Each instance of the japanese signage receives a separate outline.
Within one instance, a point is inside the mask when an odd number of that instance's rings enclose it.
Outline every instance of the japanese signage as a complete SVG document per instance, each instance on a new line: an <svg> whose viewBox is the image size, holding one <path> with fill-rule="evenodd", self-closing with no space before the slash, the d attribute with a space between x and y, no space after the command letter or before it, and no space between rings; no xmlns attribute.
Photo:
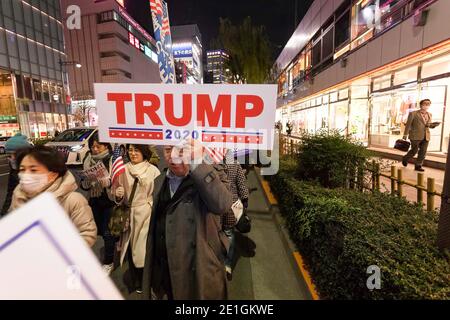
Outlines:
<svg viewBox="0 0 450 320"><path fill-rule="evenodd" d="M198 139L203 143L214 147L239 148L271 150L273 146L273 126L275 119L277 85L190 85L174 84L170 85L158 84L94 84L99 118L99 132L101 141L117 143L126 143L172 145L187 138Z"/></svg>

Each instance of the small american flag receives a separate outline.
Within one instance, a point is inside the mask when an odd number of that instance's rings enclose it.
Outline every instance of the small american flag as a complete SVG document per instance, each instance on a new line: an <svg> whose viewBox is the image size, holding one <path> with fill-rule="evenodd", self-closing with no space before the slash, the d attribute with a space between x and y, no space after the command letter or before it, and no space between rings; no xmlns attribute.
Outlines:
<svg viewBox="0 0 450 320"><path fill-rule="evenodd" d="M206 147L205 145L204 149L205 151L212 160L217 164L222 163L227 151L225 148L214 148Z"/></svg>
<svg viewBox="0 0 450 320"><path fill-rule="evenodd" d="M125 172L125 165L122 157L120 153L120 146L119 144L115 144L113 152L112 161L112 169L111 178L112 184L114 184L121 174Z"/></svg>

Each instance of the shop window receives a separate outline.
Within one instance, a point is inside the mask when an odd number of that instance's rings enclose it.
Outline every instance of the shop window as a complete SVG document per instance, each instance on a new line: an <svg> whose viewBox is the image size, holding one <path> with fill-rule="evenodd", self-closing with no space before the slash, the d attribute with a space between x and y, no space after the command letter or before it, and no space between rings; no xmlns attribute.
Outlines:
<svg viewBox="0 0 450 320"><path fill-rule="evenodd" d="M32 87L31 78L26 76L24 76L24 86L25 98L32 100L33 99L32 94Z"/></svg>
<svg viewBox="0 0 450 320"><path fill-rule="evenodd" d="M450 55L446 55L446 56L441 57L428 62L425 62L422 67L422 69L421 78L424 79L448 73L450 73Z"/></svg>
<svg viewBox="0 0 450 320"><path fill-rule="evenodd" d="M16 93L18 98L24 98L24 90L22 81L22 77L20 75L16 74L15 77Z"/></svg>
<svg viewBox="0 0 450 320"><path fill-rule="evenodd" d="M331 93L330 94L330 102L336 102L338 99L338 94L337 92L333 92Z"/></svg>
<svg viewBox="0 0 450 320"><path fill-rule="evenodd" d="M333 35L334 31L332 27L327 33L325 33L322 39L322 46L323 44L322 51L322 59L326 59L333 55L334 51Z"/></svg>
<svg viewBox="0 0 450 320"><path fill-rule="evenodd" d="M33 83L34 93L35 100L42 100L42 89L41 82L39 80L33 79Z"/></svg>
<svg viewBox="0 0 450 320"><path fill-rule="evenodd" d="M388 75L373 79L373 91L377 91L391 87L391 76L390 74Z"/></svg>
<svg viewBox="0 0 450 320"><path fill-rule="evenodd" d="M349 99L348 98L348 89L342 89L344 90L340 90L339 93L339 100Z"/></svg>
<svg viewBox="0 0 450 320"><path fill-rule="evenodd" d="M49 85L50 84L46 81L42 81L42 93L43 101L45 101L50 102Z"/></svg>
<svg viewBox="0 0 450 320"><path fill-rule="evenodd" d="M312 66L315 67L319 65L321 61L321 41L319 41L313 46L312 53Z"/></svg>
<svg viewBox="0 0 450 320"><path fill-rule="evenodd" d="M334 30L335 30L335 47L338 48L342 45L349 41L350 37L350 10L348 10L344 15L339 18L336 22Z"/></svg>
<svg viewBox="0 0 450 320"><path fill-rule="evenodd" d="M409 68L395 72L394 77L394 86L400 85L417 81L418 67L419 66L414 66Z"/></svg>
<svg viewBox="0 0 450 320"><path fill-rule="evenodd" d="M379 10L377 4L377 0L364 0L360 1L352 7L351 24L351 37L353 41L350 49L354 49L367 41L373 37L375 24L377 23L375 19L379 16Z"/></svg>

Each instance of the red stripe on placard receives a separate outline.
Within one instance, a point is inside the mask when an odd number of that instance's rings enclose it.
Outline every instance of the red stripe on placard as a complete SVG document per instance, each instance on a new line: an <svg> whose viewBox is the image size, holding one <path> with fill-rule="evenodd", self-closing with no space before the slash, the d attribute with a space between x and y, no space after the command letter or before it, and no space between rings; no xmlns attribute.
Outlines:
<svg viewBox="0 0 450 320"><path fill-rule="evenodd" d="M202 141L205 142L224 142L241 143L262 144L264 139L260 136L247 135L231 134L203 134L202 137Z"/></svg>
<svg viewBox="0 0 450 320"><path fill-rule="evenodd" d="M163 140L163 133L161 132L139 131L127 130L109 130L109 136L112 138L121 138L125 139L129 138L136 139L146 139Z"/></svg>

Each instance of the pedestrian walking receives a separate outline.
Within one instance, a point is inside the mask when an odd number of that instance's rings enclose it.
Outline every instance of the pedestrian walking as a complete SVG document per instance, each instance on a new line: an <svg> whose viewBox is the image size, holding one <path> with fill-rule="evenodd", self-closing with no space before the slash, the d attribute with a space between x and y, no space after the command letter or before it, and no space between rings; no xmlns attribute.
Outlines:
<svg viewBox="0 0 450 320"><path fill-rule="evenodd" d="M138 293L142 293L142 275L146 250L146 244L153 204L153 198L154 180L160 173L157 167L153 165L149 162L153 154L148 145L134 145L132 144L127 146L128 154L130 161L125 166L125 173L119 176L118 181L118 186L115 191L116 202L126 201L130 206L130 211L129 226L122 235L119 243L120 251L120 263L122 264L126 256L129 264L129 270L133 288Z"/></svg>
<svg viewBox="0 0 450 320"><path fill-rule="evenodd" d="M238 161L234 157L232 152L228 151L225 157L224 166L225 172L227 175L230 186L230 190L232 195L233 203L235 203L240 200L243 206L243 210L246 210L248 206L249 190L247 186L245 173ZM234 259L235 245L235 237L234 230L237 222L233 211L230 211L222 217L222 224L223 230L230 241L230 245L227 256L225 260L225 268L228 280L231 280L232 276L232 267Z"/></svg>
<svg viewBox="0 0 450 320"><path fill-rule="evenodd" d="M7 190L5 198L0 214L0 216L6 215L11 205L11 202L14 190L19 183L19 179L18 174L19 173L18 166L16 160L16 153L22 149L32 146L28 141L28 138L20 133L17 133L16 135L8 139L5 144L5 152L8 158L9 173L8 178Z"/></svg>
<svg viewBox="0 0 450 320"><path fill-rule="evenodd" d="M75 226L78 230L80 235L90 247L94 244L96 240L97 230L91 209L85 197L76 191L78 187L75 178L68 170L65 164L65 161L60 153L54 149L43 146L36 146L22 150L17 155L17 162L19 169L19 184L14 191L10 211L14 210L22 206L30 200L45 192L50 192L57 199Z"/></svg>
<svg viewBox="0 0 450 320"><path fill-rule="evenodd" d="M103 238L104 242L104 254L102 260L102 266L105 273L109 276L113 269L114 261L115 244L117 240L111 233L108 226L112 211L115 205L114 198L111 192L111 178L110 178L112 167L112 144L100 142L98 134L95 134L89 141L89 147L90 151L85 158L83 164L83 169L88 170L102 162L110 175L94 181L88 180L82 180L81 185L82 189L89 192L89 204L92 210L97 228L97 234Z"/></svg>
<svg viewBox="0 0 450 320"><path fill-rule="evenodd" d="M190 154L183 156L184 162L180 162L180 154L170 146L164 146L164 157L168 165L164 172L155 180L154 203L147 245L147 252L144 271L144 288L145 297L149 299L227 299L227 283L224 265L224 260L228 250L229 242L221 227L220 216L228 212L232 205L232 196L226 185L228 181L224 171L209 164L186 161L202 154L201 147L192 140L192 148Z"/></svg>
<svg viewBox="0 0 450 320"><path fill-rule="evenodd" d="M411 143L411 148L407 154L402 158L402 164L406 167L410 159L411 159L418 153L417 159L415 162L415 170L423 172L424 170L422 166L425 159L429 143L431 137L430 128L434 128L440 124L438 123L432 123L432 114L428 112L431 105L431 99L425 99L420 102L420 110L411 112L409 115L405 128L403 139L406 140L408 136Z"/></svg>

